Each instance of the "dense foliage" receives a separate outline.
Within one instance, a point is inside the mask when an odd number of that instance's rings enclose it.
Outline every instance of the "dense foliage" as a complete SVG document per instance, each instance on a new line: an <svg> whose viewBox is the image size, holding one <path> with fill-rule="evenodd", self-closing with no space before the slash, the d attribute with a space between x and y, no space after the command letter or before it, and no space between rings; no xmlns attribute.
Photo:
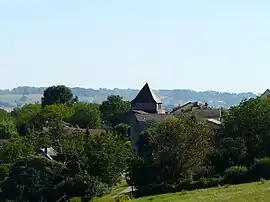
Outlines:
<svg viewBox="0 0 270 202"><path fill-rule="evenodd" d="M210 165L210 157L214 150L214 135L213 131L202 123L192 118L188 119L183 117L173 118L160 123L155 123L151 124L146 132L143 135L141 144L144 150L143 154L134 161L130 174L130 183L134 185L138 188L146 186L150 184L173 184L190 178L190 174L198 174L203 172L207 172L208 168Z"/></svg>
<svg viewBox="0 0 270 202"><path fill-rule="evenodd" d="M62 86L53 86L44 90L41 104L27 104L20 108L15 108L10 114L0 109L0 201L66 201L76 196L83 201L89 201L94 197L98 197L110 191L125 176L128 183L136 188L137 195L154 194L217 186L221 184L234 184L266 179L270 179L270 99L257 98L242 101L239 106L232 107L229 112L224 113L222 119L222 127L218 130L214 130L203 120L188 116L173 117L157 122L145 122L146 130L139 134L139 154L132 153L130 146L129 125L123 121L123 115L131 109L130 103L117 95L112 95L100 104L88 103L79 101L69 88ZM106 131L97 134L90 131L97 131L102 129Z"/></svg>
<svg viewBox="0 0 270 202"><path fill-rule="evenodd" d="M70 89L64 86L52 86L44 91L44 95L42 100L42 104L29 104L19 108L15 108L10 114L4 111L0 111L0 181L1 185L0 200L19 201L59 201L68 200L74 197L79 197L84 201L90 201L93 197L100 196L107 192L120 180L123 173L128 166L128 161L131 155L131 151L126 142L127 140L113 131L108 131L104 134L98 135L86 132L91 129L102 129L102 117L99 105L80 102L73 95ZM51 147L59 153L55 155L48 151Z"/></svg>

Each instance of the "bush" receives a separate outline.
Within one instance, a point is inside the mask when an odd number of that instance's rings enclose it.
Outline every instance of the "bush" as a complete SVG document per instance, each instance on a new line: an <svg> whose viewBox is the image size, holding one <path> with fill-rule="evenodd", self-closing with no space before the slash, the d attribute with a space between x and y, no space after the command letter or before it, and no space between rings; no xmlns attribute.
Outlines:
<svg viewBox="0 0 270 202"><path fill-rule="evenodd" d="M75 198L72 198L68 201L71 202L81 202L81 198L77 197L73 197Z"/></svg>
<svg viewBox="0 0 270 202"><path fill-rule="evenodd" d="M141 187L135 192L135 196L137 197L153 195L169 193L181 192L182 191L187 190L192 191L190 190L201 189L206 188L215 187L219 186L222 180L220 179L222 178L201 178L201 179L197 181L189 182L189 180L180 182L181 183L175 184L154 184Z"/></svg>
<svg viewBox="0 0 270 202"><path fill-rule="evenodd" d="M253 165L251 166L250 173L252 180L258 181L259 180L262 178L266 180L269 180L270 178L270 158L268 157L264 157L266 158L256 159Z"/></svg>
<svg viewBox="0 0 270 202"><path fill-rule="evenodd" d="M116 202L122 202L129 201L131 198L127 195L121 195L117 197L113 200Z"/></svg>
<svg viewBox="0 0 270 202"><path fill-rule="evenodd" d="M244 183L249 181L248 178L248 168L244 166L232 166L225 170L224 178L224 182L230 184L237 184Z"/></svg>
<svg viewBox="0 0 270 202"><path fill-rule="evenodd" d="M9 173L10 165L5 164L1 164L0 167L0 181L4 180L5 178L6 177L7 177Z"/></svg>

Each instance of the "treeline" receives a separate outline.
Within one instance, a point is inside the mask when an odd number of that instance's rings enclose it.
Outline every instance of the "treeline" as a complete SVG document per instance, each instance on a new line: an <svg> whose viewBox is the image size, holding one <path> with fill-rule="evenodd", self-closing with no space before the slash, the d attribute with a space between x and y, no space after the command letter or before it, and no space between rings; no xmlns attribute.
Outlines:
<svg viewBox="0 0 270 202"><path fill-rule="evenodd" d="M0 186L0 201L68 201L77 196L82 201L89 201L110 192L115 185L123 180L123 174L128 184L134 187L134 197L210 187L228 184L233 184L270 179L270 99L255 98L243 101L237 106L231 108L229 112L222 119L222 126L219 131L214 130L203 121L191 116L178 117L170 118L160 122L147 122L147 129L139 135L139 155L132 152L128 132L129 126L119 121L119 115L130 110L130 102L123 100L120 96L114 95L110 96L100 104L83 103L66 86L53 86L45 89L40 104L31 104L15 109L8 114L5 110L0 111ZM58 155L50 159L37 154L42 147L50 152L51 147L57 151ZM91 133L91 129L100 129L105 132L99 134Z"/></svg>
<svg viewBox="0 0 270 202"><path fill-rule="evenodd" d="M114 121L118 114L130 110L130 103L122 100L121 96L111 96L100 105L81 102L73 94L70 89L64 86L53 86L45 90L40 104L29 104L15 109L9 113L3 110L0 111L0 180L1 186L0 197L0 201L67 201L74 197L79 197L83 201L89 201L94 197L101 196L106 193L110 192L111 188L122 181L122 175L127 168L132 155L127 135L127 126ZM38 155L42 149L50 154L52 158ZM53 150L58 151L58 155L54 156ZM99 128L101 133L95 133ZM91 132L94 128L94 133Z"/></svg>
<svg viewBox="0 0 270 202"><path fill-rule="evenodd" d="M218 107L223 107L227 108L234 105L237 105L244 99L257 97L254 93L238 93L240 94L222 92L210 91L198 92L190 90L182 90L159 90L158 93L163 99L166 106L171 107L170 105L183 104L189 101L197 101L208 102L211 106ZM77 88L71 88L74 95L78 96L82 100L91 102L100 103L104 100L111 95L120 95L125 100L132 100L137 94L139 90L131 89L97 89L97 90L89 88L89 89L75 87ZM33 87L29 87L25 86L26 87L18 87L11 90L0 90L0 95L25 95L42 94L46 88L44 87L37 88Z"/></svg>
<svg viewBox="0 0 270 202"><path fill-rule="evenodd" d="M154 123L142 134L141 145L144 151L141 155L136 157L130 165L129 179L129 183L137 189L137 196L149 195L211 187L228 184L234 184L268 180L270 179L270 151L269 147L270 139L270 99L257 97L257 98L248 100L241 102L239 106L232 107L228 113L224 115L221 129L216 133L204 124L193 117L180 117L160 123Z"/></svg>

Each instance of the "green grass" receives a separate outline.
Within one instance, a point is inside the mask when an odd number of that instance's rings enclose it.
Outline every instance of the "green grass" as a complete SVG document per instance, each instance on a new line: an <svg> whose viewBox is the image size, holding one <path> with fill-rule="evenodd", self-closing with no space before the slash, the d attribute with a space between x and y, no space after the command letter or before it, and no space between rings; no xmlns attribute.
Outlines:
<svg viewBox="0 0 270 202"><path fill-rule="evenodd" d="M177 193L160 195L153 196L140 198L129 201L132 202L146 202L150 201L159 202L174 202L178 201L185 202L256 202L270 202L270 181L263 182L258 182L246 184L227 186L219 187L215 188L203 189L191 191L185 191Z"/></svg>
<svg viewBox="0 0 270 202"><path fill-rule="evenodd" d="M113 189L111 193L100 198L96 198L92 201L95 202L113 202L114 200L113 196L117 195L118 194L124 190L128 187L128 184L125 182L123 182L121 183Z"/></svg>

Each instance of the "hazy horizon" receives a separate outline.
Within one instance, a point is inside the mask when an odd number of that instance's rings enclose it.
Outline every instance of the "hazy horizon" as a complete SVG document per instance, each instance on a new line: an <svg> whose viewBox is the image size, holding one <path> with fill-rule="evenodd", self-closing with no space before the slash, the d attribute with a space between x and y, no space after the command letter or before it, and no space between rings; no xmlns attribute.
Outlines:
<svg viewBox="0 0 270 202"><path fill-rule="evenodd" d="M206 1L194 0L190 1L176 0L163 1L159 0L137 1L115 0L83 0L75 1L65 0L27 1L11 0L0 2L0 62L1 72L0 89L10 89L20 86L48 86L61 84L73 87L80 87L97 89L101 88L140 89L147 81L152 89L189 89L197 91L204 91L209 90L238 93L245 92L263 93L270 85L268 81L270 61L269 53L270 45L270 2L260 0L216 1L212 0Z"/></svg>
<svg viewBox="0 0 270 202"><path fill-rule="evenodd" d="M221 91L211 90L212 89L199 91L198 90L190 89L176 89L170 88L172 89L166 89L162 88L158 89L150 88L157 91L164 90L188 90L192 91L201 92L214 91L222 93L238 93L236 94L245 93L252 93L257 95L258 94L262 94L266 89L262 92L257 93L253 92L246 91L240 92ZM141 90L142 86L139 88L109 88L103 87L105 88L93 88L81 86L70 86L66 85L67 87L72 88L78 88L91 89L98 90L102 89L113 90L117 89L124 90L128 89L135 90ZM17 86L17 87L2 89L0 87L0 90L10 90L10 91L16 88L21 87L27 87L42 88L46 88L50 86ZM58 85L65 85L63 84L55 84ZM150 87L152 86L150 85L149 85Z"/></svg>

